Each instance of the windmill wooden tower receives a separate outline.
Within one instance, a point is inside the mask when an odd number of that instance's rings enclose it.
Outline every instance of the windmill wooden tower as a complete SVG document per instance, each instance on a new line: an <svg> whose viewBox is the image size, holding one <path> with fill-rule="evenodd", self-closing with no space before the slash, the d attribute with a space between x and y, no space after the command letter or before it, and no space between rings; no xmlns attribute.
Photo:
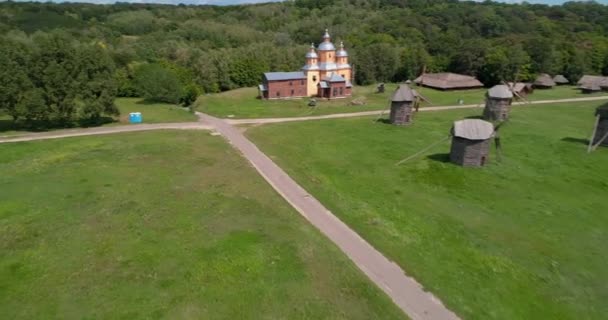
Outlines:
<svg viewBox="0 0 608 320"><path fill-rule="evenodd" d="M497 134L498 126L495 128L493 124L484 120L474 119L466 119L464 120L455 121L451 130L452 141L450 155L450 161L461 166L476 167L484 166L489 161L490 139L495 138L496 147L498 152L500 149L500 143L497 139Z"/></svg>
<svg viewBox="0 0 608 320"><path fill-rule="evenodd" d="M599 146L608 146L608 103L601 106L596 109L596 120L595 125L588 149L588 152L595 150Z"/></svg>
<svg viewBox="0 0 608 320"><path fill-rule="evenodd" d="M396 90L393 94L391 98L390 118L390 124L401 125L409 125L412 121L413 110L418 102L417 93L406 84L401 84Z"/></svg>
<svg viewBox="0 0 608 320"><path fill-rule="evenodd" d="M514 96L511 88L507 85L501 84L490 88L486 94L485 109L484 107L483 117L485 120L494 121L503 121L508 119L513 97Z"/></svg>

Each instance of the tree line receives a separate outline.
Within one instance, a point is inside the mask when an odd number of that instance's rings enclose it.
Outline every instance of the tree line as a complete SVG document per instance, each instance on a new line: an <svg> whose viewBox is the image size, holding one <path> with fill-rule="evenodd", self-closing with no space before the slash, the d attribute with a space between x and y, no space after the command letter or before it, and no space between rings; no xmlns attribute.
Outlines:
<svg viewBox="0 0 608 320"><path fill-rule="evenodd" d="M3 2L0 6L0 68L1 76L0 107L15 119L66 121L77 119L94 119L117 112L112 102L115 96L141 96L151 100L189 105L199 95L259 84L263 71L298 71L304 62L304 55L311 42L318 43L325 28L329 28L335 43L344 40L356 70L355 81L359 84L404 80L416 78L424 67L429 72L448 71L473 75L489 86L504 80L531 80L539 73L562 74L574 82L583 74L608 74L608 6L592 2L571 2L557 6L440 0L297 0L288 2L233 6L179 6L121 3L110 5Z"/></svg>

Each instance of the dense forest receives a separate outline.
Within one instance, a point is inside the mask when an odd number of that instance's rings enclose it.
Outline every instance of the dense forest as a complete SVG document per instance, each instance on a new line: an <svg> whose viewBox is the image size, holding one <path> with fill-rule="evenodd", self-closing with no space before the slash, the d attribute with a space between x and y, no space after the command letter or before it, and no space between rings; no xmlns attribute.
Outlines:
<svg viewBox="0 0 608 320"><path fill-rule="evenodd" d="M356 69L356 83L366 84L382 81L401 81L417 77L424 65L427 71L449 71L474 75L488 86L503 80L529 80L538 73L563 74L576 81L583 73L608 75L608 6L590 2L571 2L558 6L524 4L518 5L489 2L480 3L451 0L298 0L289 2L234 6L179 6L119 3L114 5L31 3L0 2L0 108L15 119L66 121L77 119L93 119L118 112L112 103L115 96L142 96L148 99L188 105L201 93L217 92L257 84L265 71L297 71L304 63L304 55L311 42L318 43L325 28L329 28L335 43L343 39Z"/></svg>

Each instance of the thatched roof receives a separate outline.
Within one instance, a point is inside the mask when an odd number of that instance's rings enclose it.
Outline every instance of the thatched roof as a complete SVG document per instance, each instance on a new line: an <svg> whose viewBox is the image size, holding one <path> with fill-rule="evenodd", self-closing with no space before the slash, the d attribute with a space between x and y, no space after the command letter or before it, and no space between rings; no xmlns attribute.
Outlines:
<svg viewBox="0 0 608 320"><path fill-rule="evenodd" d="M568 84L569 82L569 80L564 76L560 74L553 77L553 81L558 84Z"/></svg>
<svg viewBox="0 0 608 320"><path fill-rule="evenodd" d="M416 84L439 89L453 89L476 88L483 87L482 83L474 77L470 76L452 73L427 73L420 76L414 80Z"/></svg>
<svg viewBox="0 0 608 320"><path fill-rule="evenodd" d="M407 85L398 85L400 86L396 89L391 98L391 101L396 102L405 102L414 101L416 96L418 94Z"/></svg>
<svg viewBox="0 0 608 320"><path fill-rule="evenodd" d="M483 120L477 119L467 119L454 122L451 132L453 136L462 138L470 140L486 140L491 138L494 134L494 127L492 123Z"/></svg>
<svg viewBox="0 0 608 320"><path fill-rule="evenodd" d="M509 99L513 98L513 94L509 86L505 85L495 85L495 86L489 89L487 93L488 98L503 99Z"/></svg>
<svg viewBox="0 0 608 320"><path fill-rule="evenodd" d="M540 74L536 79L534 82L534 85L537 86L552 87L556 85L555 81L547 74Z"/></svg>
<svg viewBox="0 0 608 320"><path fill-rule="evenodd" d="M595 83L600 86L608 86L608 77L599 76L591 75L583 75L579 81L577 83L579 86L584 85L588 85L594 83Z"/></svg>
<svg viewBox="0 0 608 320"><path fill-rule="evenodd" d="M591 91L601 91L601 88L598 82L587 82L589 83L584 83L578 87L581 89Z"/></svg>

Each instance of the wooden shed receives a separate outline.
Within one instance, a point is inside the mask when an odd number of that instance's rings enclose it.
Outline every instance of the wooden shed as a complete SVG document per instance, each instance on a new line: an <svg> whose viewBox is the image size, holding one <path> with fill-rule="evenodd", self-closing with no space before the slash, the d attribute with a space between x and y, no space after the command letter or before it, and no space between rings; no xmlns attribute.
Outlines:
<svg viewBox="0 0 608 320"><path fill-rule="evenodd" d="M560 74L553 77L553 81L558 85L565 85L569 84L569 80L563 75Z"/></svg>
<svg viewBox="0 0 608 320"><path fill-rule="evenodd" d="M391 98L390 121L391 124L400 125L407 125L412 122L413 108L416 102L416 92L407 85L402 83L396 90L393 94Z"/></svg>
<svg viewBox="0 0 608 320"><path fill-rule="evenodd" d="M556 84L552 77L547 74L540 74L536 79L533 84L535 88L548 89L553 88Z"/></svg>
<svg viewBox="0 0 608 320"><path fill-rule="evenodd" d="M494 127L492 123L483 120L475 119L466 119L464 120L456 121L451 129L452 141L450 156L451 162L462 166L475 167L484 166L487 162L489 158L490 141L494 136Z"/></svg>
<svg viewBox="0 0 608 320"><path fill-rule="evenodd" d="M483 119L491 121L503 121L508 119L509 114L513 98L513 94L509 86L505 85L496 85L488 90L486 94L486 98L485 107L483 113Z"/></svg>
<svg viewBox="0 0 608 320"><path fill-rule="evenodd" d="M596 122L596 126L594 130L595 133L593 137L593 146L599 143L603 146L608 146L608 103L596 108L596 115L597 119Z"/></svg>

